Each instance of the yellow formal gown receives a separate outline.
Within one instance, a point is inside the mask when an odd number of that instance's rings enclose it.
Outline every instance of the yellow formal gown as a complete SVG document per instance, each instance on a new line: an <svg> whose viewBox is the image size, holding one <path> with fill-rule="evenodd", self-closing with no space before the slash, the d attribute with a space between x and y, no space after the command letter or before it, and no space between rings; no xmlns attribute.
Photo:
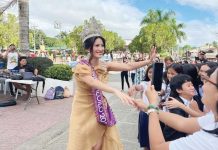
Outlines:
<svg viewBox="0 0 218 150"><path fill-rule="evenodd" d="M91 67L85 64L78 64L74 71L74 76L76 84L76 89L72 105L72 110L70 120L69 135L68 146L68 150L92 150L92 147L96 144L99 139L103 138L102 150L123 150L123 146L120 140L119 134L116 126L109 127L104 125L99 124L96 119L93 99L92 92L92 88L80 80L80 75L91 75ZM105 66L103 65L102 61L99 65L94 68L97 74L99 80L105 83L107 81L108 73Z"/></svg>

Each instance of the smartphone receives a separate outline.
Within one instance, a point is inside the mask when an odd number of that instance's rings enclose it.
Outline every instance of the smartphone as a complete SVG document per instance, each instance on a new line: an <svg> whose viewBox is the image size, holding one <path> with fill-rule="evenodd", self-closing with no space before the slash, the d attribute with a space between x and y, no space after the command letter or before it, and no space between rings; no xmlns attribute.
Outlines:
<svg viewBox="0 0 218 150"><path fill-rule="evenodd" d="M163 77L163 63L154 63L153 65L153 69L152 82L152 86L153 84L156 91L161 91L162 84L163 80L162 81Z"/></svg>

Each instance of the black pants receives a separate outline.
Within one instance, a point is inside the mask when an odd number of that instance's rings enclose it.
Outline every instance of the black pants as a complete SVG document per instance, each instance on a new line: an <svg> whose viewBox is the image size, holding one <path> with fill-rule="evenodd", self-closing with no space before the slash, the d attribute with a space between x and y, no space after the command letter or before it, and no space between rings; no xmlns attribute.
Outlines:
<svg viewBox="0 0 218 150"><path fill-rule="evenodd" d="M13 95L15 94L13 90L13 86L12 82L9 82L9 84L10 94Z"/></svg>
<svg viewBox="0 0 218 150"><path fill-rule="evenodd" d="M130 87L128 79L128 71L123 71L122 70L121 75L122 89L123 91L124 89L124 76L128 87L129 88Z"/></svg>
<svg viewBox="0 0 218 150"><path fill-rule="evenodd" d="M131 73L131 75L132 85L136 84L135 83L135 73Z"/></svg>

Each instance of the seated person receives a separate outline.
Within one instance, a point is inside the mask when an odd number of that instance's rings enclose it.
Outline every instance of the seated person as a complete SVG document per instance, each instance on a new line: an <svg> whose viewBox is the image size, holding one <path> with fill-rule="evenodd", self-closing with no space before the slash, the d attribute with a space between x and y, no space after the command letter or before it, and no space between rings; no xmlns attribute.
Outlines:
<svg viewBox="0 0 218 150"><path fill-rule="evenodd" d="M35 67L35 69L31 66L27 64L27 60L25 56L24 58L23 56L19 58L19 62L18 66L16 66L13 70L21 73L24 72L33 72L35 76L36 75L38 74L38 71ZM17 83L13 83L16 89L20 89L23 90L27 92L27 94L25 98L25 100L28 100L29 96L30 98L31 90L31 85Z"/></svg>

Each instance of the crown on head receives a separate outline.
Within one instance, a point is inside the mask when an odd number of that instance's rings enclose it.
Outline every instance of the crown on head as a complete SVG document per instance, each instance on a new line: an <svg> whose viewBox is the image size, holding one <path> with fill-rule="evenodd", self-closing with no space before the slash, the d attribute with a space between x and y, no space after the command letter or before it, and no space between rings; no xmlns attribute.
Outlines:
<svg viewBox="0 0 218 150"><path fill-rule="evenodd" d="M93 16L89 21L85 21L85 24L83 30L81 34L81 37L83 42L87 39L91 37L97 36L101 36L102 25L99 23L97 21Z"/></svg>

